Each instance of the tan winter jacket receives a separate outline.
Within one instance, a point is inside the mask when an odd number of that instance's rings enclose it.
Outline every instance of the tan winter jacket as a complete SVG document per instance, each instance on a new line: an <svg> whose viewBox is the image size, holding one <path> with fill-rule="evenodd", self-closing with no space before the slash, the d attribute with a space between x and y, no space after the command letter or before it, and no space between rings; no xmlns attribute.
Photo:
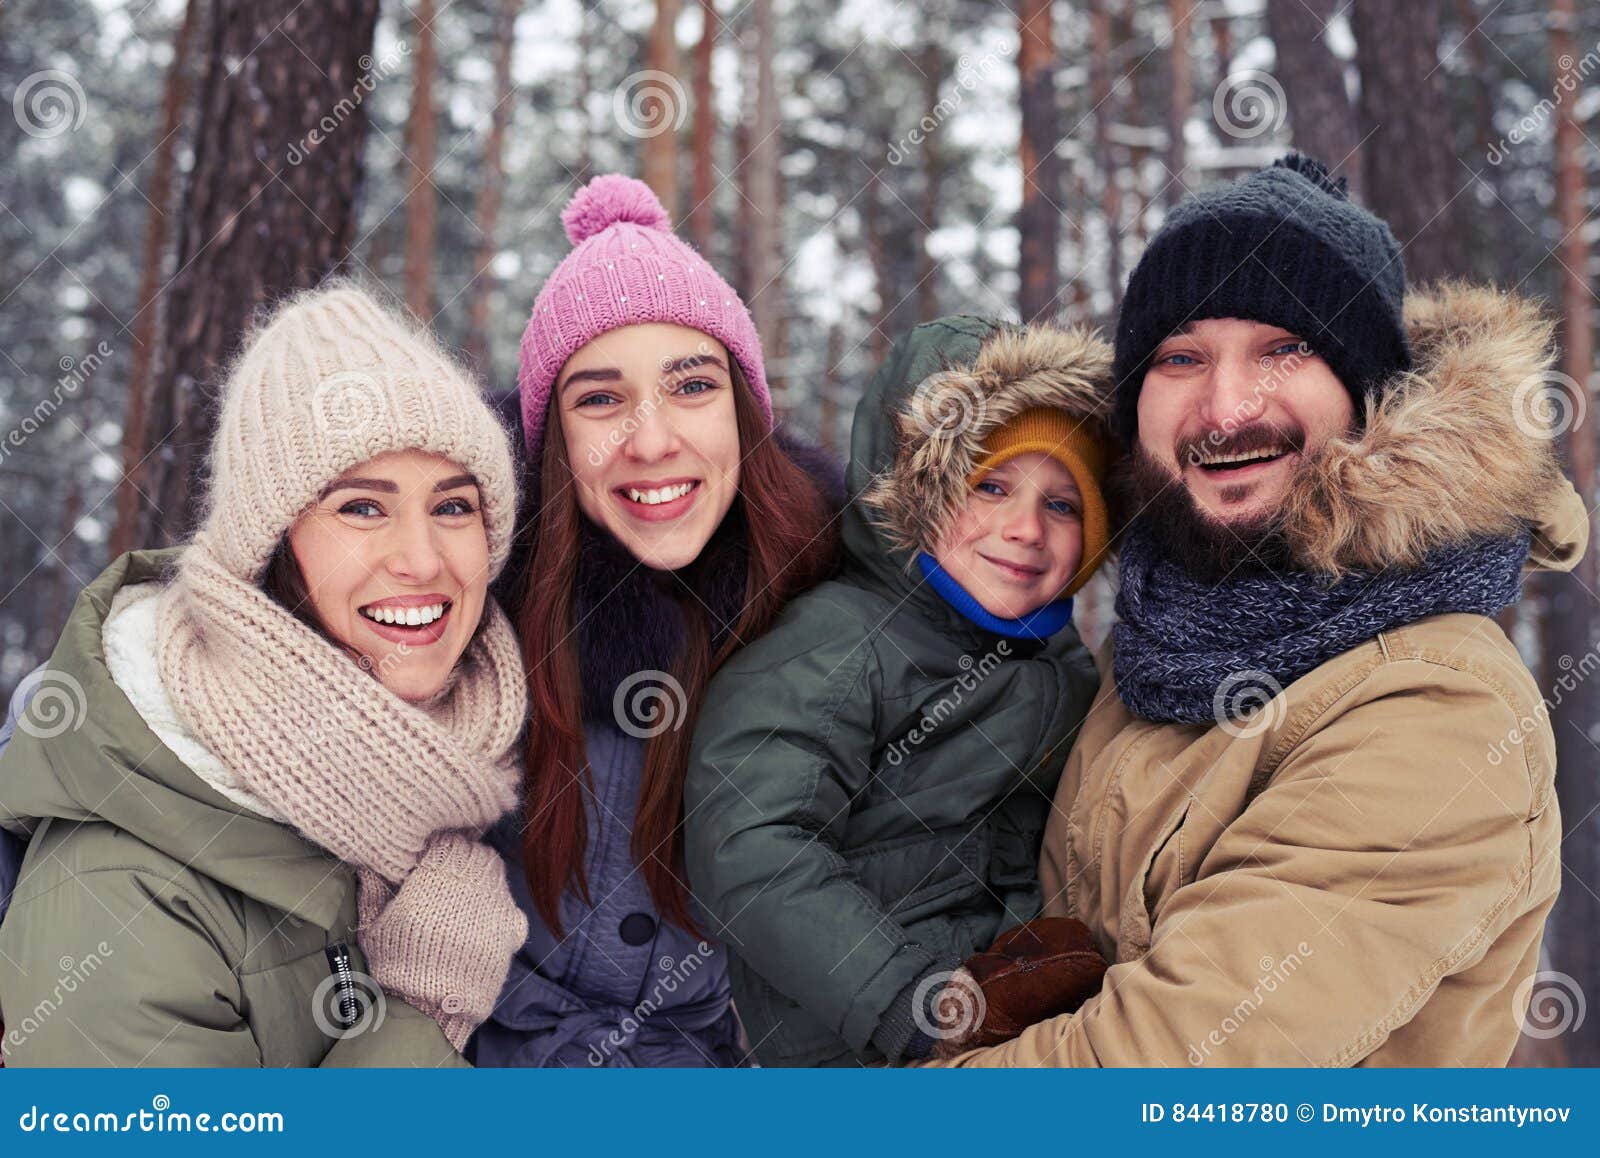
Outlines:
<svg viewBox="0 0 1600 1158"><path fill-rule="evenodd" d="M1109 641L1097 659L1103 686L1071 754L1044 840L1041 870L1047 914L1082 918L1112 963L1100 994L1075 1013L1033 1026L1009 1044L965 1054L954 1064L990 1066L1231 1065L1503 1065L1513 1052L1546 917L1561 883L1553 736L1538 686L1499 626L1487 617L1451 613L1386 632L1299 678L1250 721L1223 726L1152 724L1132 717L1115 694ZM1407 317L1418 366L1369 417L1364 433L1328 448L1297 483L1289 513L1302 564L1315 569L1407 562L1440 543L1529 521L1536 529L1530 568L1571 569L1588 540L1585 507L1557 469L1552 442L1534 432L1532 389L1547 366L1549 331L1529 305L1509 296L1458 286L1408 300Z"/></svg>

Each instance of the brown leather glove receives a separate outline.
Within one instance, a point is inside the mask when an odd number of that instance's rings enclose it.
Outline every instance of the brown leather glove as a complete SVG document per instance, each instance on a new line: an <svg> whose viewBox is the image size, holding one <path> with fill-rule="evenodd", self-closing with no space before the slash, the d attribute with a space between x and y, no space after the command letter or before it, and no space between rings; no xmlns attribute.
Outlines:
<svg viewBox="0 0 1600 1158"><path fill-rule="evenodd" d="M1042 917L1018 926L1001 935L988 950L970 957L951 984L975 983L983 997L978 1004L982 1014L968 1034L940 1042L938 1055L946 1058L975 1047L996 1045L1014 1038L1030 1025L1074 1011L1098 991L1108 965L1096 947L1090 931L1081 921L1072 918Z"/></svg>

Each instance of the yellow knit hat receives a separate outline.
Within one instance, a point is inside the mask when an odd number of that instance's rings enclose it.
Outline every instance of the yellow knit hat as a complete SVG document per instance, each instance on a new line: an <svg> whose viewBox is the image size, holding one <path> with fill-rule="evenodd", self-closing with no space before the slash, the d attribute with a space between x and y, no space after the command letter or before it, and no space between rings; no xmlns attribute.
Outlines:
<svg viewBox="0 0 1600 1158"><path fill-rule="evenodd" d="M1102 487L1112 455L1112 446L1096 420L1073 417L1060 409L1034 408L1019 415L989 434L982 445L985 453L969 478L969 485L976 485L983 475L1011 459L1030 453L1041 453L1053 458L1071 472L1083 500L1083 545L1079 567L1060 597L1065 598L1082 588L1104 560L1109 542L1109 520Z"/></svg>

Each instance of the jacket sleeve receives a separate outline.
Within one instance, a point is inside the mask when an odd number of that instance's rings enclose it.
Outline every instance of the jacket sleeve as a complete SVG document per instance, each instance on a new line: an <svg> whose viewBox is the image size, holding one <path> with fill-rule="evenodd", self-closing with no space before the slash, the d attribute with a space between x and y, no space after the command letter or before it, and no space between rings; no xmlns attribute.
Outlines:
<svg viewBox="0 0 1600 1158"><path fill-rule="evenodd" d="M7 1066L137 1067L259 1067L263 1062L242 1012L239 982L223 948L227 921L202 898L150 871L111 868L82 872L18 901L0 931L0 1011L5 1025L4 1050Z"/></svg>
<svg viewBox="0 0 1600 1158"><path fill-rule="evenodd" d="M1265 789L1231 822L1196 869L1196 880L1178 888L1156 914L1147 954L1109 969L1100 993L1077 1012L1037 1024L1006 1044L962 1055L953 1064L981 1066L1352 1065L1405 1025L1448 975L1477 961L1531 896L1549 909L1558 870L1535 852L1529 824L1554 802L1545 771L1535 775L1517 748L1498 766L1489 754L1495 743L1517 733L1518 715L1500 694L1475 676L1439 666L1427 689L1403 686L1392 674L1369 677L1360 702L1295 747Z"/></svg>
<svg viewBox="0 0 1600 1158"><path fill-rule="evenodd" d="M4 920L19 873L26 846L22 840L0 827L0 923ZM4 756L21 715L26 707L27 690L35 685L26 677L12 697L0 726L0 757ZM5 790L0 785L0 794Z"/></svg>
<svg viewBox="0 0 1600 1158"><path fill-rule="evenodd" d="M321 1068L472 1068L446 1038L438 1022L397 997L387 996L383 1021L369 1031L341 1039L335 1042L321 1063Z"/></svg>
<svg viewBox="0 0 1600 1158"><path fill-rule="evenodd" d="M743 653L708 688L691 752L685 797L687 867L696 898L712 916L712 930L769 984L819 1017L859 1053L874 1044L892 1061L900 1059L915 1030L911 1007L919 979L957 962L938 962L863 888L838 850L848 814L871 776L876 667L872 650L855 633L832 632L840 646L786 647L783 634L768 635L759 646L762 659Z"/></svg>

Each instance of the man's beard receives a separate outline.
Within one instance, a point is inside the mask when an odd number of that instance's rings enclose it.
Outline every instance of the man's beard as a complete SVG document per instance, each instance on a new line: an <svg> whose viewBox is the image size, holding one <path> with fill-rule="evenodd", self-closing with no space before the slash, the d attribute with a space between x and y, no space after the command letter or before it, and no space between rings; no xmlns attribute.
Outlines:
<svg viewBox="0 0 1600 1158"><path fill-rule="evenodd" d="M1201 509L1180 476L1152 456L1138 443L1109 481L1111 505L1117 527L1137 520L1149 533L1161 555L1179 565L1200 582L1215 584L1235 575L1288 569L1290 554L1278 510L1246 519L1223 523Z"/></svg>

